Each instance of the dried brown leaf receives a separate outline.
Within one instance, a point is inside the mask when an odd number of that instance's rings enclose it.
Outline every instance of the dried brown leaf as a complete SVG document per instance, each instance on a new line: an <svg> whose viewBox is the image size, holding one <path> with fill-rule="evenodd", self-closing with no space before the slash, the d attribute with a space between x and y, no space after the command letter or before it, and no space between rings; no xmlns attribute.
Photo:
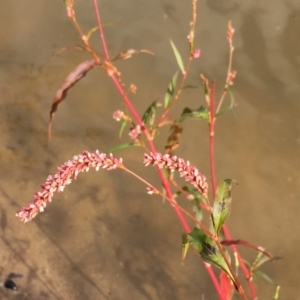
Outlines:
<svg viewBox="0 0 300 300"><path fill-rule="evenodd" d="M95 60L90 60L83 62L76 67L66 78L62 85L61 85L57 91L53 100L53 101L50 112L50 121L48 127L48 137L50 141L51 139L51 132L53 117L55 113L57 110L59 104L66 98L68 90L72 87L90 71L94 66L98 64L99 63Z"/></svg>
<svg viewBox="0 0 300 300"><path fill-rule="evenodd" d="M181 123L174 123L173 125L172 123L170 130L171 132L169 137L168 138L166 146L165 144L165 149L166 153L171 154L179 145L179 139L182 133L183 129L183 127Z"/></svg>
<svg viewBox="0 0 300 300"><path fill-rule="evenodd" d="M113 60L113 61L122 60L130 58L134 55L141 53L146 53L152 55L154 55L154 53L149 50L145 49L137 50L133 49L129 49L129 50L122 52L116 56Z"/></svg>

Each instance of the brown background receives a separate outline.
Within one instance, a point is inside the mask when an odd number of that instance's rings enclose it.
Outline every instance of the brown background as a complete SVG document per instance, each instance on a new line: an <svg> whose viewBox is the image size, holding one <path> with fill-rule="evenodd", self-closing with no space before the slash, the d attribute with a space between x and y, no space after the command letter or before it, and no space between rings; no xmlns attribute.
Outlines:
<svg viewBox="0 0 300 300"><path fill-rule="evenodd" d="M56 58L51 55L63 46L72 46L79 43L78 36L66 15L63 1L0 0L0 236L0 282L11 272L20 273L23 277L15 280L19 289L17 293L0 288L0 299L55 299L165 299L218 299L197 254L191 250L185 262L181 261L181 237L182 229L171 208L159 199L147 195L144 186L120 171L89 173L83 175L62 193L55 196L54 202L32 222L24 225L14 216L15 211L32 200L32 195L49 174L55 172L57 166L85 149L105 151L127 140L118 141L118 125L111 117L113 110L123 109L122 101L102 69L94 70L70 92L55 117L52 143L48 144L46 135L49 107L56 90L69 72L80 62L89 58L85 52L69 51ZM199 0L196 45L203 52L193 67L187 83L200 86L199 74L203 73L208 77L216 80L219 94L226 74L228 47L226 39L227 21L231 19L236 30L234 66L238 73L234 90L236 109L220 118L217 124L217 164L218 178L234 178L240 182L234 189L233 209L228 224L234 238L242 238L265 247L274 254L284 257L281 261L268 265L263 269L282 287L280 299L299 299L299 183L299 157L300 33L300 4L297 0L241 1ZM171 37L183 55L187 55L187 38L191 9L189 1L128 0L124 1L99 1L104 23L117 22L112 26L104 27L111 56L130 48L146 48L156 52L154 57L142 54L130 60L118 63L125 82L137 84L138 92L132 99L141 114L153 100L163 97L170 79L177 67L169 42ZM208 175L207 127L205 123L190 121L186 125L181 148L176 152ZM142 151L136 148L119 154L132 169L158 185L153 169L142 167ZM77 0L77 16L85 31L96 25L91 1ZM195 108L204 103L202 88L184 93L177 112L187 105ZM259 299L273 299L274 288L258 277L257 284ZM242 250L246 258L252 261L254 252ZM94 35L93 42L99 50L98 36ZM165 138L168 130L164 130L159 138Z"/></svg>

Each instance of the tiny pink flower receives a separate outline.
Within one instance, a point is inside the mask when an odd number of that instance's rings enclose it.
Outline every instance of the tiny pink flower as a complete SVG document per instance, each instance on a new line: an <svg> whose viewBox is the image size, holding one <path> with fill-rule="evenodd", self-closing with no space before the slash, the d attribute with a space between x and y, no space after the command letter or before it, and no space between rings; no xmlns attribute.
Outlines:
<svg viewBox="0 0 300 300"><path fill-rule="evenodd" d="M72 8L69 6L66 7L67 15L70 19L72 16Z"/></svg>
<svg viewBox="0 0 300 300"><path fill-rule="evenodd" d="M228 85L233 85L234 84L234 80L236 76L237 72L235 71L233 71L229 74L228 79Z"/></svg>
<svg viewBox="0 0 300 300"><path fill-rule="evenodd" d="M124 112L120 110L118 110L114 112L113 115L113 119L117 120L115 121L120 121L123 117L124 116Z"/></svg>
<svg viewBox="0 0 300 300"><path fill-rule="evenodd" d="M49 175L45 183L41 186L42 190L34 194L34 200L15 214L20 217L22 221L27 222L33 219L39 212L43 212L47 204L47 202L51 202L54 192L61 192L64 190L65 186L71 184L72 178L76 179L79 173L86 171L86 172L91 168L95 168L97 171L100 168L110 170L116 169L118 167L122 164L122 159L114 158L112 154L108 155L104 153L99 153L98 150L94 153L92 153L85 151L81 154L74 156L73 159L66 162L58 168L58 172L53 175Z"/></svg>
<svg viewBox="0 0 300 300"><path fill-rule="evenodd" d="M134 140L138 140L139 139L142 132L141 127L140 125L137 125L130 128L130 130L129 135L130 139Z"/></svg>
<svg viewBox="0 0 300 300"><path fill-rule="evenodd" d="M199 58L201 54L201 50L199 49L195 49L191 54L191 55L194 59Z"/></svg>
<svg viewBox="0 0 300 300"><path fill-rule="evenodd" d="M152 187L147 187L147 193L151 195L154 194L158 194L159 193L156 188Z"/></svg>
<svg viewBox="0 0 300 300"><path fill-rule="evenodd" d="M232 42L233 36L233 35L235 31L235 30L232 26L232 24L230 20L228 23L227 39L231 45Z"/></svg>

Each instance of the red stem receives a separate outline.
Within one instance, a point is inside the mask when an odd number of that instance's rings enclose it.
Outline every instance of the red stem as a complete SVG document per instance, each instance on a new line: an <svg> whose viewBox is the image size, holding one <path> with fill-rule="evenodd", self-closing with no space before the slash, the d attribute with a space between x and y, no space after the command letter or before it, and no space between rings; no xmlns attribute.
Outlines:
<svg viewBox="0 0 300 300"><path fill-rule="evenodd" d="M136 111L134 107L124 91L122 86L116 76L113 74L109 77L111 77L117 89L124 101L126 105L132 114L136 121L141 127L143 131L147 138L150 148L153 153L157 152L154 144L146 127L143 123L140 117ZM100 16L100 11L96 0L93 0L96 16L97 21L99 29L102 45L105 55L106 60L109 61L109 56L106 43ZM210 265L206 264L205 263L206 269L221 300L224 300L223 292L222 291L218 280L213 270ZM161 179L163 185L169 198L172 199L176 204L176 201L173 196L170 186L165 177L162 170L158 169L158 172ZM191 232L190 228L187 222L178 207L173 206L176 214L186 233Z"/></svg>
<svg viewBox="0 0 300 300"><path fill-rule="evenodd" d="M249 288L251 295L252 299L257 299L255 288L253 282L254 281L250 281L250 274L241 256L238 251L237 247L235 245L231 245L232 250L237 254L238 260L242 270L244 274L248 281ZM223 225L222 229L227 240L228 239L232 239L231 235L226 225Z"/></svg>
<svg viewBox="0 0 300 300"><path fill-rule="evenodd" d="M104 52L106 61L110 61L109 53L107 47L106 43L103 29L102 24L101 18L100 15L100 9L99 11L97 0L93 0L95 12L96 12L96 17L98 25L100 36L100 40L101 38L102 45Z"/></svg>

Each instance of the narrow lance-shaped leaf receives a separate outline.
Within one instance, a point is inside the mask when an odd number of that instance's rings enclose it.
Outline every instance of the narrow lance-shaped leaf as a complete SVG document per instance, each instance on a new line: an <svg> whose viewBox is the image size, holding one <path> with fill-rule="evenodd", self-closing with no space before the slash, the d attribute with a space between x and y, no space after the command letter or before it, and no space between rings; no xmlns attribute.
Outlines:
<svg viewBox="0 0 300 300"><path fill-rule="evenodd" d="M226 272L233 282L236 288L237 286L233 276L231 272L217 246L215 242L200 229L196 227L188 234L187 233L187 237L189 241L197 252L201 255L201 257L204 261L216 266L220 268ZM226 257L230 258L227 252L224 249L224 253L228 256Z"/></svg>
<svg viewBox="0 0 300 300"><path fill-rule="evenodd" d="M170 42L171 45L175 56L179 67L182 73L186 72L185 71L183 62L180 54L177 48L171 39Z"/></svg>
<svg viewBox="0 0 300 300"><path fill-rule="evenodd" d="M203 215L201 207L201 202L205 203L206 206L206 201L202 194L196 189L194 188L190 188L186 186L185 185L182 189L187 192L188 192L191 197L192 195L192 199L191 200L189 199L192 204L192 209L194 213L195 218L199 221L201 221L203 217Z"/></svg>
<svg viewBox="0 0 300 300"><path fill-rule="evenodd" d="M48 127L48 135L50 140L51 138L51 133L52 123L54 115L57 110L58 106L66 97L69 89L75 85L78 81L84 77L87 73L89 71L95 66L99 63L95 60L88 60L78 65L67 77L63 83L57 91L53 100L53 101L50 112L50 121Z"/></svg>
<svg viewBox="0 0 300 300"><path fill-rule="evenodd" d="M230 97L230 105L218 111L218 113L216 113L216 117L217 117L226 112L231 110L236 106L238 105L235 102L233 92L229 89L228 88L228 93Z"/></svg>
<svg viewBox="0 0 300 300"><path fill-rule="evenodd" d="M209 114L207 108L203 107L205 106L201 106L196 110L191 110L190 108L186 107L181 114L181 116L175 121L178 122L182 122L187 119L203 119L207 121L209 120Z"/></svg>
<svg viewBox="0 0 300 300"><path fill-rule="evenodd" d="M172 79L169 84L164 100L164 106L166 109L169 105L175 93L175 90L178 76L178 72L177 72L173 75Z"/></svg>
<svg viewBox="0 0 300 300"><path fill-rule="evenodd" d="M203 196L197 189L188 187L189 186L183 186L181 191L180 190L173 194L174 198L176 198L183 193L181 192L183 191L184 191L188 194L187 198L192 204L192 209L194 213L195 217L198 221L201 221L203 217L203 215L201 207L201 202L205 203L206 202L204 197Z"/></svg>
<svg viewBox="0 0 300 300"><path fill-rule="evenodd" d="M151 127L154 123L156 111L158 106L158 102L156 100L147 108L142 117L142 120L143 124L147 124L148 119Z"/></svg>
<svg viewBox="0 0 300 300"><path fill-rule="evenodd" d="M199 87L200 86L192 85L185 85L182 89L182 90L189 89L198 89Z"/></svg>
<svg viewBox="0 0 300 300"><path fill-rule="evenodd" d="M229 179L225 179L219 183L216 193L216 197L214 201L213 210L214 229L218 235L219 231L225 222L229 215L231 207L231 189L233 180Z"/></svg>
<svg viewBox="0 0 300 300"><path fill-rule="evenodd" d="M86 39L89 40L92 34L97 31L99 27L97 26L92 28L91 28L86 35Z"/></svg>
<svg viewBox="0 0 300 300"><path fill-rule="evenodd" d="M98 30L100 28L97 26L92 28L91 28L86 35L86 39L89 40L92 34ZM103 23L102 26L103 27L105 27L113 25L120 23L121 22L111 22L107 23Z"/></svg>
<svg viewBox="0 0 300 300"><path fill-rule="evenodd" d="M182 234L182 260L184 260L186 256L189 246L189 242L187 236L187 234Z"/></svg>
<svg viewBox="0 0 300 300"><path fill-rule="evenodd" d="M274 296L274 300L280 299L279 298L280 287L279 284L276 288L276 290Z"/></svg>
<svg viewBox="0 0 300 300"><path fill-rule="evenodd" d="M276 282L269 276L265 273L261 271L257 270L255 270L254 274L258 275L262 277L264 279L269 283L273 285L276 285Z"/></svg>
<svg viewBox="0 0 300 300"><path fill-rule="evenodd" d="M140 146L140 145L133 142L131 143L126 143L122 144L110 149L110 150L105 153L113 153L117 151L118 151L134 146Z"/></svg>
<svg viewBox="0 0 300 300"><path fill-rule="evenodd" d="M115 57L112 61L122 60L130 58L134 55L141 53L146 53L151 55L155 55L154 54L152 51L145 49L138 50L134 49L130 49L123 52L122 52Z"/></svg>
<svg viewBox="0 0 300 300"><path fill-rule="evenodd" d="M120 139L126 127L128 122L125 120L123 120L120 128L119 135L119 137Z"/></svg>

